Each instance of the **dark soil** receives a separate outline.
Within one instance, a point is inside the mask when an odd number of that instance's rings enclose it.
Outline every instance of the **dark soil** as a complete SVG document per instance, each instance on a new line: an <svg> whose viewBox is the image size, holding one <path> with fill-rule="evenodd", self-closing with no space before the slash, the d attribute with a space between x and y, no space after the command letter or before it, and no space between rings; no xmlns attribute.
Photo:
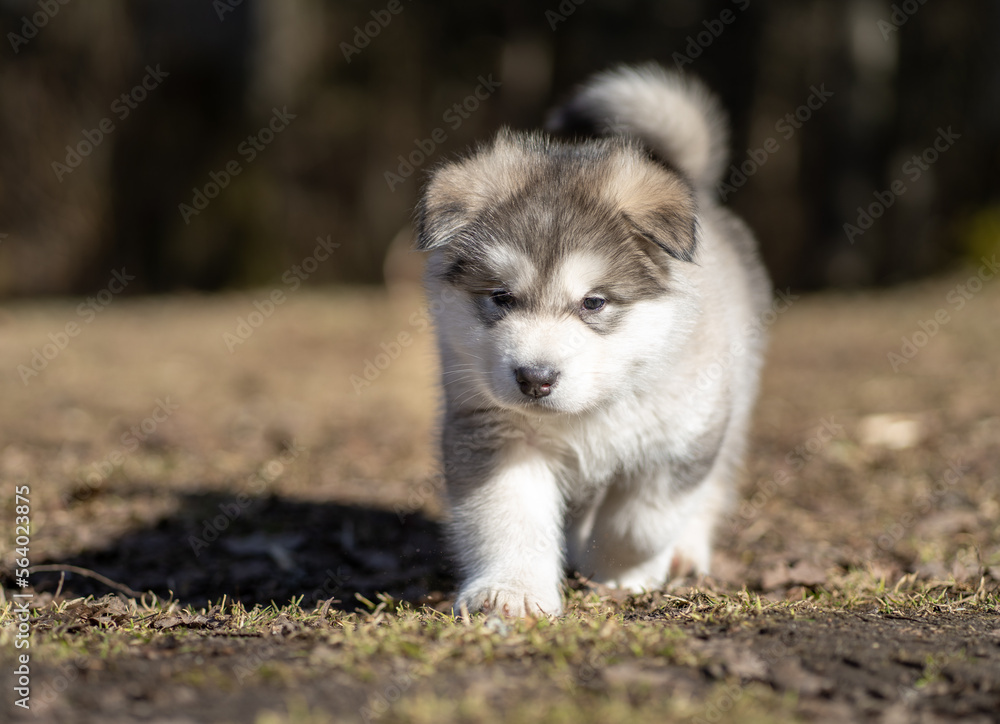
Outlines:
<svg viewBox="0 0 1000 724"><path fill-rule="evenodd" d="M254 296L117 300L25 385L16 370L76 315L74 302L1 307L0 516L14 521L14 486L31 486L31 564L86 568L138 593L153 591L160 599L151 609L131 608L119 598L65 605L74 598L114 593L106 583L77 573L33 572L35 599L34 716L3 704L14 716L55 721L356 721L407 658L375 647L363 656L338 638L346 623L376 615L373 632L391 620L397 601L447 611L454 583L441 532L442 509L433 446L436 399L432 346L415 289L364 291L301 292L230 353L222 339L252 308ZM571 583L581 616L620 616L626 625L678 632L680 653L658 656L628 648L585 664L524 650L469 664L460 646L407 686L400 702L377 715L383 720L514 720L535 700L552 722L625 712L636 721L1000 721L1000 285L990 283L895 372L889 360L970 274L962 273L891 292L802 298L776 321L742 497L721 532L713 579L676 581L665 592L624 599L604 590L591 601L582 582ZM413 340L358 394L356 381L377 355L404 331ZM266 630L236 626L234 604L274 606ZM3 535L0 579L12 600L14 535ZM13 670L12 618L0 630L2 671ZM570 684L537 673L542 658L556 667L568 666ZM153 420L161 401L170 414Z"/></svg>

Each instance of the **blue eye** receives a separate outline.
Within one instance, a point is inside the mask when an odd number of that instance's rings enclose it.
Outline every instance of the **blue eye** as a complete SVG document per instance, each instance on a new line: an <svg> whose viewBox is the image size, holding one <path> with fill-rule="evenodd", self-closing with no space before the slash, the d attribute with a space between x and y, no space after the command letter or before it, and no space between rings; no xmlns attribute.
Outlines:
<svg viewBox="0 0 1000 724"><path fill-rule="evenodd" d="M491 301L498 307L504 309L509 309L514 306L515 300L514 296L508 291L504 289L500 289L491 292L490 297Z"/></svg>
<svg viewBox="0 0 1000 724"><path fill-rule="evenodd" d="M604 307L606 303L606 300L600 297L588 297L583 299L582 308L588 311L598 311Z"/></svg>

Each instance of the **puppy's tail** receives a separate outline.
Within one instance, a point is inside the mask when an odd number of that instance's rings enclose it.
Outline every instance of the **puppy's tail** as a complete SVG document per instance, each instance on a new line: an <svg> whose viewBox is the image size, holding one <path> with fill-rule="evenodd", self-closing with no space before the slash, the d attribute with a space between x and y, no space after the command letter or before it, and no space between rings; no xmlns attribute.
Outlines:
<svg viewBox="0 0 1000 724"><path fill-rule="evenodd" d="M698 80L666 71L655 63L634 67L623 66L599 74L590 79L570 101L551 114L546 125L548 130L562 134L597 135L624 135L636 137L651 149L655 155L687 176L700 192L714 194L728 157L728 131L725 117L714 95Z"/></svg>

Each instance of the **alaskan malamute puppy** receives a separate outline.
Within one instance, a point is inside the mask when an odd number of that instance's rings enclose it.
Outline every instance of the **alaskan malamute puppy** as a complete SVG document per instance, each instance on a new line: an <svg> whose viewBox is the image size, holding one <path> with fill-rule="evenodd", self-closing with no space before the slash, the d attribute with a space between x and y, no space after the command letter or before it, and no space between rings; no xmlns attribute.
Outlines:
<svg viewBox="0 0 1000 724"><path fill-rule="evenodd" d="M430 251L426 282L438 334L445 402L442 437L443 463L451 512L450 535L463 577L455 608L517 616L560 613L564 564L597 582L634 591L657 588L681 567L708 572L715 523L726 507L742 457L763 354L759 317L770 302L769 285L748 227L716 203L714 189L726 163L727 132L715 99L699 84L651 65L599 74L551 118L550 130L576 136L568 142L544 134L504 132L464 160L444 165L433 173L418 210L418 248Z"/></svg>

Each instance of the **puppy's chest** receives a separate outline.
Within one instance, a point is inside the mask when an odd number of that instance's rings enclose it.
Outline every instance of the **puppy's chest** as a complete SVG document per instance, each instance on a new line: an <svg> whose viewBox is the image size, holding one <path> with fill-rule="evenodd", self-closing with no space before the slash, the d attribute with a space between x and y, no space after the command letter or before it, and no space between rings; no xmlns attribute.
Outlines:
<svg viewBox="0 0 1000 724"><path fill-rule="evenodd" d="M584 420L568 421L562 424L549 426L529 433L529 441L550 455L571 486L601 487L616 477L644 472L664 464L669 457L671 447L669 430L665 422L636 410L630 416L604 415Z"/></svg>

